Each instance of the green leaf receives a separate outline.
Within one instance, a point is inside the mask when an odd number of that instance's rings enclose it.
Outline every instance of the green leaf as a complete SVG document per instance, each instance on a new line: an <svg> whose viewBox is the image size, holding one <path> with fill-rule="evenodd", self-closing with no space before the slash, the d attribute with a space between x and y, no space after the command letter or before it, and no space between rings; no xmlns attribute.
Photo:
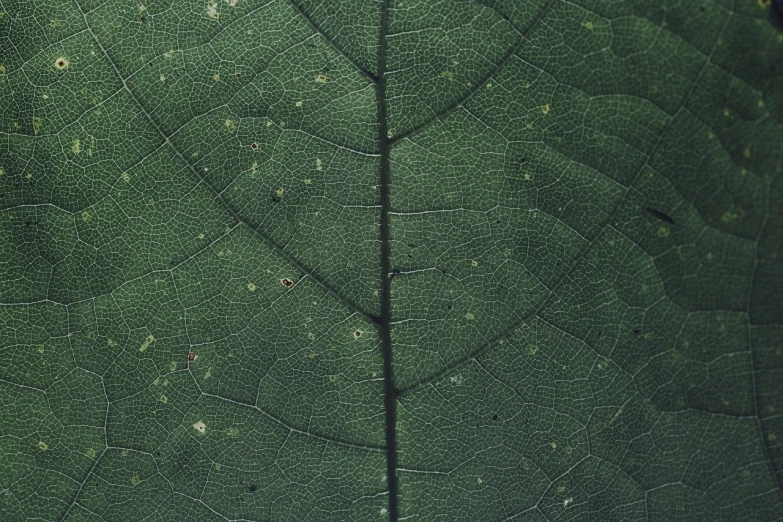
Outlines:
<svg viewBox="0 0 783 522"><path fill-rule="evenodd" d="M0 520L72 520L778 520L783 518L783 175L783 36L778 7L769 0L378 0L186 0L38 2L15 0L1 4L0 33Z"/></svg>

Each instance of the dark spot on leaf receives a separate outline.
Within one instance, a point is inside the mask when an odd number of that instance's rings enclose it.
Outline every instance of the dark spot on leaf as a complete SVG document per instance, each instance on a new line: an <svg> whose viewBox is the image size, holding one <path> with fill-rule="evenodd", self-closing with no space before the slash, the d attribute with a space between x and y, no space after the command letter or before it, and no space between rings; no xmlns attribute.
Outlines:
<svg viewBox="0 0 783 522"><path fill-rule="evenodd" d="M447 309L451 310L453 307L450 303L448 306L447 304Z"/></svg>
<svg viewBox="0 0 783 522"><path fill-rule="evenodd" d="M258 144L255 142L254 141L251 145L251 148L254 150L258 148Z"/></svg>
<svg viewBox="0 0 783 522"><path fill-rule="evenodd" d="M641 330L637 328L633 330L633 333L636 335L640 334Z"/></svg>
<svg viewBox="0 0 783 522"><path fill-rule="evenodd" d="M447 270L446 269L442 269L442 274L444 274L444 276L447 272Z"/></svg>
<svg viewBox="0 0 783 522"><path fill-rule="evenodd" d="M400 274L401 273L401 269L398 268L394 268L389 278L391 280L396 276Z"/></svg>
<svg viewBox="0 0 783 522"><path fill-rule="evenodd" d="M500 224L501 223L501 219L500 221L499 219L495 221L496 224Z"/></svg>
<svg viewBox="0 0 783 522"><path fill-rule="evenodd" d="M523 157L520 160L520 164L525 164L527 162L527 158Z"/></svg>
<svg viewBox="0 0 783 522"><path fill-rule="evenodd" d="M498 415L496 414L494 414L492 418L493 421L497 421L498 419Z"/></svg>
<svg viewBox="0 0 783 522"><path fill-rule="evenodd" d="M275 195L270 198L270 201L274 203L278 203L282 200L281 199L280 197Z"/></svg>
<svg viewBox="0 0 783 522"><path fill-rule="evenodd" d="M147 17L146 15L142 15L140 18L141 22L144 23L147 21Z"/></svg>
<svg viewBox="0 0 783 522"><path fill-rule="evenodd" d="M196 355L194 352L189 352L188 357L188 361L191 362L195 361Z"/></svg>
<svg viewBox="0 0 783 522"><path fill-rule="evenodd" d="M362 334L362 332L358 329L354 331L354 337L357 338L361 336Z"/></svg>
<svg viewBox="0 0 783 522"><path fill-rule="evenodd" d="M256 492L257 490L257 485L255 484L251 484L249 487L249 491L252 492Z"/></svg>
<svg viewBox="0 0 783 522"><path fill-rule="evenodd" d="M235 77L237 78L241 78L241 73L237 72L236 74L235 72Z"/></svg>
<svg viewBox="0 0 783 522"><path fill-rule="evenodd" d="M294 284L295 283L291 280L287 278L283 278L281 281L281 283L284 287L289 288L291 288Z"/></svg>
<svg viewBox="0 0 783 522"><path fill-rule="evenodd" d="M653 208L647 207L643 209L653 216L668 223L673 224L676 222L669 215L663 212Z"/></svg>

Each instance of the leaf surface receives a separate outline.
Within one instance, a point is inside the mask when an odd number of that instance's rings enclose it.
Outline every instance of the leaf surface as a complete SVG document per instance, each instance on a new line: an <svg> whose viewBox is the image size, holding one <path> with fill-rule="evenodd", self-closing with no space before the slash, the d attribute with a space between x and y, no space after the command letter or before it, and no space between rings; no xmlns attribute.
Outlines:
<svg viewBox="0 0 783 522"><path fill-rule="evenodd" d="M783 378L783 42L779 8L768 0L657 1L473 0L212 0L31 2L18 0L1 5L0 43L0 518L7 520L760 520L783 519L783 422L780 383Z"/></svg>

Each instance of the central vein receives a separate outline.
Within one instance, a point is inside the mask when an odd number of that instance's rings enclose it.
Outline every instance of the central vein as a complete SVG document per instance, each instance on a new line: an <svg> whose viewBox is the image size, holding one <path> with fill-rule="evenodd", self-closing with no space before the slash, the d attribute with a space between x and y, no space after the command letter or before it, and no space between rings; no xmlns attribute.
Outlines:
<svg viewBox="0 0 783 522"><path fill-rule="evenodd" d="M381 7L381 19L378 68L377 98L379 129L378 141L380 152L380 192L381 204L380 227L381 259L381 277L382 287L381 291L380 314L378 321L380 331L384 371L384 398L386 429L387 463L387 474L389 498L389 521L394 522L398 520L397 499L397 474L396 431L396 400L393 373L390 327L391 308L390 251L389 213L390 207L390 143L387 126L386 79L387 38L390 0L383 0Z"/></svg>

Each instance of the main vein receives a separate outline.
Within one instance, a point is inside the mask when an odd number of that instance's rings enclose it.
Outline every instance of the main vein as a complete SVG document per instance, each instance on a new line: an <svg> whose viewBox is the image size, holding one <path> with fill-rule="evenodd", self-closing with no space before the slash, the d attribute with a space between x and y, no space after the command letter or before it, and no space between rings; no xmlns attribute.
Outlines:
<svg viewBox="0 0 783 522"><path fill-rule="evenodd" d="M392 352L390 329L391 305L391 283L389 214L390 210L390 149L391 145L387 131L386 82L387 35L388 29L390 0L383 0L381 7L381 21L378 66L377 99L379 127L380 173L380 191L381 205L380 228L381 258L381 278L382 284L379 322L384 370L384 400L386 424L387 466L387 479L389 504L388 513L390 522L398 521L397 496L396 413L396 396L393 375Z"/></svg>

